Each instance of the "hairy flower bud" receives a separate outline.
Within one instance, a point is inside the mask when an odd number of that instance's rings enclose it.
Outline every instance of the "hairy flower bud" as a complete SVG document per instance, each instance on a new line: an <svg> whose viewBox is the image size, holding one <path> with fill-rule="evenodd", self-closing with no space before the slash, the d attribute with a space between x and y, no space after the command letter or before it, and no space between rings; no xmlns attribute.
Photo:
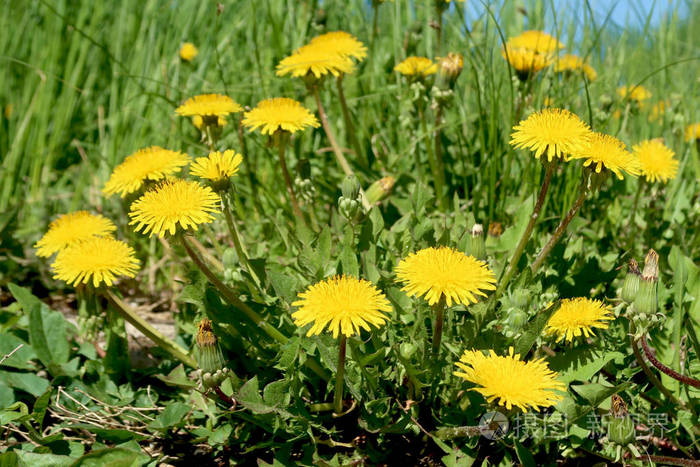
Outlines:
<svg viewBox="0 0 700 467"><path fill-rule="evenodd" d="M625 447L635 441L635 427L633 419L628 414L623 417L612 417L608 424L608 438L611 442Z"/></svg>
<svg viewBox="0 0 700 467"><path fill-rule="evenodd" d="M471 230L471 234L468 241L468 253L474 257L480 260L484 260L486 258L486 254L484 236L483 226L480 224L475 224Z"/></svg>
<svg viewBox="0 0 700 467"><path fill-rule="evenodd" d="M633 303L638 294L640 279L640 273L637 261L634 259L630 259L628 266L627 273L625 277L621 293L622 299L629 304L629 303Z"/></svg>
<svg viewBox="0 0 700 467"><path fill-rule="evenodd" d="M209 319L203 318L198 325L198 332L196 336L197 351L196 352L196 358L203 375L215 373L226 368L224 358L218 343L218 340L212 329L212 323Z"/></svg>
<svg viewBox="0 0 700 467"><path fill-rule="evenodd" d="M360 183L356 176L352 175L347 175L343 180L341 184L341 191L344 198L352 200L356 200L359 194L360 188Z"/></svg>
<svg viewBox="0 0 700 467"><path fill-rule="evenodd" d="M388 176L374 182L367 190L365 194L368 202L373 205L383 200L388 197L391 193L396 180L394 177Z"/></svg>
<svg viewBox="0 0 700 467"><path fill-rule="evenodd" d="M635 312L650 316L657 312L658 306L657 288L658 282L658 255L652 248L647 254L639 285L639 290L634 301L634 308Z"/></svg>

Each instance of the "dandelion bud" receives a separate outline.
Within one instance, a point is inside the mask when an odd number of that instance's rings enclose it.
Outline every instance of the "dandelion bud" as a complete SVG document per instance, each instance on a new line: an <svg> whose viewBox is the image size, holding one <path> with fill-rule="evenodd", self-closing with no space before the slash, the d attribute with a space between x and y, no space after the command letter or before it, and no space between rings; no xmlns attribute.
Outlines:
<svg viewBox="0 0 700 467"><path fill-rule="evenodd" d="M218 340L212 329L212 322L206 318L201 320L198 326L198 332L196 338L197 349L196 354L196 358L203 375L203 381L206 385L207 380L211 380L211 376L206 375L213 375L226 368L224 358L218 343Z"/></svg>
<svg viewBox="0 0 700 467"><path fill-rule="evenodd" d="M658 254L651 248L645 259L645 264L643 269L639 286L639 290L634 301L634 308L637 313L648 315L653 315L658 309L657 289L658 281Z"/></svg>
<svg viewBox="0 0 700 467"><path fill-rule="evenodd" d="M396 180L394 177L388 176L374 182L367 190L365 194L368 201L371 206L383 200L388 197L391 193Z"/></svg>
<svg viewBox="0 0 700 467"><path fill-rule="evenodd" d="M360 210L361 206L357 199L351 199L341 196L338 200L338 207L339 211L344 217L350 221L353 221L360 214Z"/></svg>
<svg viewBox="0 0 700 467"><path fill-rule="evenodd" d="M360 185L359 181L356 176L352 175L347 175L344 179L341 185L341 191L344 198L352 200L356 200L359 194L360 189Z"/></svg>
<svg viewBox="0 0 700 467"><path fill-rule="evenodd" d="M438 86L445 89L452 89L457 79L461 73L463 68L463 57L457 53L450 52L447 56L438 58L437 60L438 64Z"/></svg>
<svg viewBox="0 0 700 467"><path fill-rule="evenodd" d="M624 447L635 441L635 427L633 419L628 415L621 417L612 417L608 424L608 438L611 442Z"/></svg>
<svg viewBox="0 0 700 467"><path fill-rule="evenodd" d="M622 289L621 294L623 300L628 303L632 303L637 296L639 288L640 278L640 273L637 261L634 259L630 259L627 272Z"/></svg>
<svg viewBox="0 0 700 467"><path fill-rule="evenodd" d="M484 260L486 258L486 254L484 237L483 226L480 224L475 224L472 229L468 244L468 253L474 257L480 260Z"/></svg>

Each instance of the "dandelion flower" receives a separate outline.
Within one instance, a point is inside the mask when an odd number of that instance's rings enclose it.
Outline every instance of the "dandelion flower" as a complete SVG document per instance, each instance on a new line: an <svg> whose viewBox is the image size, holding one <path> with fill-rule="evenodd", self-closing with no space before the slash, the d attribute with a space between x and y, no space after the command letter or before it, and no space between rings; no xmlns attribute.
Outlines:
<svg viewBox="0 0 700 467"><path fill-rule="evenodd" d="M562 299L560 308L552 315L547 324L545 331L549 335L557 334L557 341L563 340L570 342L576 337L583 335L586 337L593 335L593 328L607 329L610 320L614 319L612 308L600 301L581 297L570 299Z"/></svg>
<svg viewBox="0 0 700 467"><path fill-rule="evenodd" d="M94 237L72 244L59 252L54 262L51 266L54 273L53 277L64 281L70 285L74 286L91 283L95 288L104 283L108 286L112 285L118 276L134 277L139 267L139 260L135 258L133 249L124 242L110 237Z"/></svg>
<svg viewBox="0 0 700 467"><path fill-rule="evenodd" d="M290 55L281 60L277 67L276 76L282 76L290 74L295 77L303 77L310 73L318 79L328 74L338 76L343 73L349 73L353 71L353 62L348 56L341 53L335 49L331 42L320 41L316 43L311 43L301 47Z"/></svg>
<svg viewBox="0 0 700 467"><path fill-rule="evenodd" d="M658 138L644 141L632 147L632 152L638 159L641 166L641 174L644 175L647 181L654 182L658 180L665 182L676 177L679 164L678 160L674 158L674 152L664 144L662 139Z"/></svg>
<svg viewBox="0 0 700 467"><path fill-rule="evenodd" d="M166 181L144 194L131 205L129 215L132 219L129 224L136 225L135 232L143 230L143 234L156 235L162 237L167 233L175 235L179 223L182 229L193 227L196 231L199 224L211 222L214 218L211 214L219 212L220 198L210 187L201 186L198 182L175 179Z"/></svg>
<svg viewBox="0 0 700 467"><path fill-rule="evenodd" d="M685 129L685 141L690 142L696 140L700 140L700 123L696 123L688 125Z"/></svg>
<svg viewBox="0 0 700 467"><path fill-rule="evenodd" d="M551 59L548 55L542 54L530 49L507 46L501 53L503 57L516 71L521 79L526 78L531 72L535 73L546 67L551 63Z"/></svg>
<svg viewBox="0 0 700 467"><path fill-rule="evenodd" d="M573 72L583 71L589 81L594 81L597 77L596 71L579 57L571 54L565 54L554 61L554 71L558 73Z"/></svg>
<svg viewBox="0 0 700 467"><path fill-rule="evenodd" d="M353 58L361 61L367 56L367 49L362 42L361 42L352 35L344 31L333 31L314 37L310 42L311 45L321 45L335 51L340 55Z"/></svg>
<svg viewBox="0 0 700 467"><path fill-rule="evenodd" d="M650 98L651 96L651 92L641 85L635 86L622 86L617 89L617 93L620 97L624 99L626 98L640 103Z"/></svg>
<svg viewBox="0 0 700 467"><path fill-rule="evenodd" d="M591 132L591 135L582 151L578 151L571 154L571 158L576 159L584 159L584 167L591 165L595 166L595 172L600 173L603 167L615 173L619 180L623 179L622 170L631 175L635 176L640 174L640 164L637 158L635 157L626 149L625 144L615 137L605 134L595 132Z"/></svg>
<svg viewBox="0 0 700 467"><path fill-rule="evenodd" d="M198 50L195 45L189 42L185 42L181 47L179 53L180 57L184 60L190 62L198 55Z"/></svg>
<svg viewBox="0 0 700 467"><path fill-rule="evenodd" d="M314 115L300 103L292 99L283 98L276 98L266 99L258 103L256 107L244 114L244 118L242 124L247 127L252 131L260 128L262 133L272 135L278 130L289 131L291 134L310 126L316 128L320 126L320 124Z"/></svg>
<svg viewBox="0 0 700 467"><path fill-rule="evenodd" d="M299 309L291 315L295 324L300 327L313 323L306 336L310 336L321 333L327 325L335 339L340 333L348 337L359 333L361 328L370 331L370 325L380 328L388 319L385 313L391 312L391 307L384 294L380 291L369 281L343 275L332 277L308 287L306 291L298 295L299 299L291 304Z"/></svg>
<svg viewBox="0 0 700 467"><path fill-rule="evenodd" d="M117 229L111 220L101 215L96 215L92 214L87 211L78 211L71 213L62 215L50 223L48 231L34 246L37 250L37 256L42 257L48 257L77 242L96 236L109 236Z"/></svg>
<svg viewBox="0 0 700 467"><path fill-rule="evenodd" d="M204 120L200 115L196 115L192 117L192 123L198 130L202 130L204 126ZM216 126L223 127L229 124L224 116L219 116L216 122Z"/></svg>
<svg viewBox="0 0 700 467"><path fill-rule="evenodd" d="M526 49L541 54L548 54L563 48L565 46L554 37L542 31L531 30L523 32L519 35L509 39L506 44L510 48L519 49Z"/></svg>
<svg viewBox="0 0 700 467"><path fill-rule="evenodd" d="M394 70L406 76L419 76L424 77L438 72L438 65L434 63L431 59L424 57L410 56L394 67Z"/></svg>
<svg viewBox="0 0 700 467"><path fill-rule="evenodd" d="M174 111L179 115L184 116L199 116L206 120L218 121L217 117L222 117L232 113L240 112L243 108L232 99L227 96L219 94L205 94L198 95L188 99Z"/></svg>
<svg viewBox="0 0 700 467"><path fill-rule="evenodd" d="M138 151L128 156L121 164L116 167L102 190L104 194L108 196L118 193L123 197L140 189L146 180L156 181L179 172L181 168L189 163L189 155L155 146L152 146Z"/></svg>
<svg viewBox="0 0 700 467"><path fill-rule="evenodd" d="M591 133L589 128L579 117L565 109L544 109L531 115L513 128L510 144L517 148L526 148L535 152L537 159L546 152L547 158L551 162L554 157L562 157L566 154L570 154L583 150Z"/></svg>
<svg viewBox="0 0 700 467"><path fill-rule="evenodd" d="M217 151L211 153L206 157L201 157L197 158L190 168L190 174L202 178L210 180L214 182L226 180L238 172L242 159L241 155L232 150L227 150L222 153Z"/></svg>
<svg viewBox="0 0 700 467"><path fill-rule="evenodd" d="M667 110L671 109L671 102L668 100L660 100L652 106L648 120L651 121L658 121L665 114Z"/></svg>
<svg viewBox="0 0 700 467"><path fill-rule="evenodd" d="M515 406L526 412L531 409L539 411L540 407L551 407L564 397L554 391L565 391L566 387L562 382L556 379L557 374L549 369L548 365L542 358L527 362L521 360L519 354L514 354L514 348L510 347L507 356L498 356L492 349L487 356L480 351L472 350L466 350L456 365L460 369L452 373L479 386L472 389L482 394L489 403L497 401L499 406L505 406L508 411Z"/></svg>
<svg viewBox="0 0 700 467"><path fill-rule="evenodd" d="M467 305L478 302L477 295L486 296L485 290L495 290L496 279L485 263L452 248L446 247L435 248L430 247L411 254L406 258L400 261L396 269L398 281L405 283L403 289L409 296L424 297L430 305L437 304L443 295L449 307L453 302Z"/></svg>

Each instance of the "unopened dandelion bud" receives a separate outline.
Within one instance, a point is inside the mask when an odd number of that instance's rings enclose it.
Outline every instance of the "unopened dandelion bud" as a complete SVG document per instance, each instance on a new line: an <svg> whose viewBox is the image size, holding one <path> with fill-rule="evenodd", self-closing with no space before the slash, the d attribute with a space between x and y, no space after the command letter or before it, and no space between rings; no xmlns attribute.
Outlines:
<svg viewBox="0 0 700 467"><path fill-rule="evenodd" d="M360 202L356 199L351 199L341 196L338 200L338 207L339 211L344 217L350 221L353 221L360 214L361 206Z"/></svg>
<svg viewBox="0 0 700 467"><path fill-rule="evenodd" d="M391 193L396 180L394 177L388 176L374 182L367 190L365 194L368 202L373 205L383 200L388 197Z"/></svg>
<svg viewBox="0 0 700 467"><path fill-rule="evenodd" d="M416 351L417 350L417 346L413 343L409 342L405 342L400 345L399 349L401 357L406 360L409 360Z"/></svg>
<svg viewBox="0 0 700 467"><path fill-rule="evenodd" d="M197 349L196 354L197 361L202 372L203 376L216 373L219 370L226 368L224 358L219 345L218 340L212 329L212 322L206 318L201 320L198 326L198 332L196 338ZM212 378L203 378L203 384Z"/></svg>
<svg viewBox="0 0 700 467"><path fill-rule="evenodd" d="M658 282L658 255L652 248L645 258L645 264L641 276L638 293L634 301L634 308L637 313L641 313L647 315L652 315L657 312L658 306L657 290Z"/></svg>
<svg viewBox="0 0 700 467"><path fill-rule="evenodd" d="M463 68L463 57L457 53L450 52L447 56L438 58L437 60L438 68L438 78L437 82L439 87L445 89L452 89Z"/></svg>
<svg viewBox="0 0 700 467"><path fill-rule="evenodd" d="M356 176L352 175L346 176L341 184L342 197L353 200L357 199L360 189L360 185L359 181Z"/></svg>
<svg viewBox="0 0 700 467"><path fill-rule="evenodd" d="M472 229L468 244L468 253L474 257L480 260L484 260L486 257L486 253L484 237L483 226L480 224L475 224Z"/></svg>
<svg viewBox="0 0 700 467"><path fill-rule="evenodd" d="M608 439L613 443L625 447L629 444L635 442L635 425L633 419L628 415L621 417L612 417L608 424Z"/></svg>
<svg viewBox="0 0 700 467"><path fill-rule="evenodd" d="M626 276L625 277L621 293L621 297L625 302L630 303L634 302L639 290L640 278L640 273L637 261L634 259L630 259Z"/></svg>

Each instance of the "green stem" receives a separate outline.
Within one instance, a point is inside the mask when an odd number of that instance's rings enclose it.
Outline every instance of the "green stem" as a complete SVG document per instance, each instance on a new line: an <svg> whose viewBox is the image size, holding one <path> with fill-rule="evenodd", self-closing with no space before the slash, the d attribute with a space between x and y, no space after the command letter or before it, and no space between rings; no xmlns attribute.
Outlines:
<svg viewBox="0 0 700 467"><path fill-rule="evenodd" d="M629 219L630 224L633 225L635 221L635 217L637 210L641 192L643 191L644 181L641 176L638 179L638 184L633 203L633 207L631 215Z"/></svg>
<svg viewBox="0 0 700 467"><path fill-rule="evenodd" d="M439 177L439 184L442 188L446 186L444 165L442 155L441 130L440 130L442 123L442 113L443 109L441 104L438 104L435 117L434 136L435 151L434 149L437 172L437 176ZM442 211L446 211L447 207L445 203L448 201L446 194L441 192L438 200Z"/></svg>
<svg viewBox="0 0 700 467"><path fill-rule="evenodd" d="M527 226L514 252L506 269L503 277L500 281L497 289L492 299L495 302L502 295L513 276L517 268L518 261L521 257L533 231L545 200L546 196L554 170L556 166L556 162L547 162L545 172L544 179L540 188L534 208Z"/></svg>
<svg viewBox="0 0 700 467"><path fill-rule="evenodd" d="M125 320L131 324L161 348L165 350L173 356L187 365L193 368L197 368L198 366L195 360L189 354L189 353L174 342L162 334L141 317L109 289L105 289L101 292L113 307Z"/></svg>
<svg viewBox="0 0 700 467"><path fill-rule="evenodd" d="M339 338L339 345L338 360L335 384L334 399L334 410L336 414L341 414L343 410L343 399L344 379L346 355L346 345L347 337L342 332Z"/></svg>
<svg viewBox="0 0 700 467"><path fill-rule="evenodd" d="M260 202L260 198L258 194L257 185L254 180L253 175L253 169L251 166L252 161L248 157L247 145L246 144L242 122L242 116L237 119L237 133L243 159L243 164L252 198L253 204L258 214L263 212Z"/></svg>
<svg viewBox="0 0 700 467"><path fill-rule="evenodd" d="M284 335L278 330L265 321L259 314L238 298L233 290L225 284L212 272L191 247L189 239L185 235L181 235L181 241L187 253L195 264L219 292L226 302L236 308L244 314L266 334L271 338L284 345L290 340ZM328 380L329 377L316 361L308 357L304 363L315 373L323 379Z"/></svg>
<svg viewBox="0 0 700 467"><path fill-rule="evenodd" d="M344 173L348 176L354 175L354 173L343 154L341 149L330 126L327 116L321 101L318 86L312 86L312 90L321 122L332 149L336 157L337 161ZM361 200L364 208L368 211L372 208L371 207L363 190L360 188Z"/></svg>
<svg viewBox="0 0 700 467"><path fill-rule="evenodd" d="M443 332L444 322L444 317L446 308L445 297L446 296L442 295L438 303L434 307L434 311L436 312L435 327L433 335L432 348L432 353L435 360L439 357L440 345Z"/></svg>
<svg viewBox="0 0 700 467"><path fill-rule="evenodd" d="M283 137L277 138L278 152L278 158L290 198L292 209L297 218L305 225L307 225L303 214L298 204L296 196L294 192L291 178L285 160L285 151L287 139L288 138Z"/></svg>
<svg viewBox="0 0 700 467"><path fill-rule="evenodd" d="M433 146L429 140L430 133L427 128L426 116L424 111L420 108L419 113L421 124L421 129L423 134L426 139L426 145L429 163L433 178L435 189L435 193L440 209L443 209L443 195L442 197L443 188L436 158L433 150Z"/></svg>
<svg viewBox="0 0 700 467"><path fill-rule="evenodd" d="M344 75L342 73L337 77L336 82L339 99L345 124L348 135L356 155L357 160L363 163L368 168L369 164L367 160L357 137L354 124L353 124L351 115L348 108L343 88L343 79Z"/></svg>
<svg viewBox="0 0 700 467"><path fill-rule="evenodd" d="M580 194L566 215L560 222L552 236L548 242L539 253L535 260L531 265L531 271L535 274L553 248L558 242L571 221L579 211L588 193L588 189L584 181L580 188Z"/></svg>
<svg viewBox="0 0 700 467"><path fill-rule="evenodd" d="M250 264L247 253L240 239L236 225L231 212L230 200L229 199L230 194L222 193L222 201L224 214L229 231L232 237L235 248L240 261L253 279L257 287L259 288L261 283L256 273Z"/></svg>
<svg viewBox="0 0 700 467"><path fill-rule="evenodd" d="M213 137L212 128L213 127L205 122L203 122L204 127L205 129L205 133L207 137L207 142L211 153L216 151L215 146L215 141Z"/></svg>

